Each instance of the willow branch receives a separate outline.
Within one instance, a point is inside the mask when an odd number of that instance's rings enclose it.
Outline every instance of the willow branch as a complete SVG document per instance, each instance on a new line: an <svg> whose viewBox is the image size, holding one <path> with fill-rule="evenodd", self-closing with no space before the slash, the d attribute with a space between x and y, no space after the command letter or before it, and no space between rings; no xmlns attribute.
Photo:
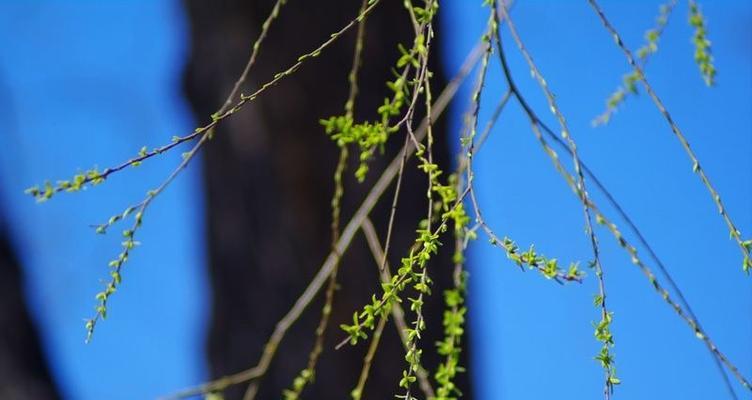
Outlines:
<svg viewBox="0 0 752 400"><path fill-rule="evenodd" d="M688 141L671 115L648 81L642 69L636 62L632 53L623 41L621 37L595 0L587 0L606 29L611 35L624 54L630 66L636 71L648 94L661 114L669 125L671 130L680 143L691 162L693 172L697 174L711 196L720 214L728 227L731 236L736 242L744 258L743 263L743 270L747 272L752 268L752 259L750 255L751 242L743 240L740 232L729 215L721 199L720 195L714 187L701 165L699 160L690 146ZM748 384L744 386L752 390Z"/></svg>
<svg viewBox="0 0 752 400"><path fill-rule="evenodd" d="M687 313L684 308L672 299L670 294L663 286L652 271L639 257L637 251L610 220L600 211L594 201L590 198L588 206L594 213L599 223L607 227L616 241L630 256L632 261L648 279L654 289L673 310L676 314L690 326L697 337L703 341L714 356L730 370L738 378L746 382L737 369L720 350L701 326L697 319ZM527 104L523 96L519 96L519 102L523 108L530 111L530 115L535 121L532 125L536 137L544 150L549 156L556 169L562 176L571 190L576 191L575 178L571 176L558 159L558 155L547 143L541 134L537 117Z"/></svg>

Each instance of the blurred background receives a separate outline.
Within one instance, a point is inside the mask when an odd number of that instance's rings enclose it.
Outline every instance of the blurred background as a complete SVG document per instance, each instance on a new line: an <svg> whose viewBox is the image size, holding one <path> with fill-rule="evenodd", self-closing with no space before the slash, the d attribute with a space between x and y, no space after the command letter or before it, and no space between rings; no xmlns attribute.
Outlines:
<svg viewBox="0 0 752 400"><path fill-rule="evenodd" d="M0 193L0 399L149 399L253 366L274 326L304 289L329 251L330 202L337 151L317 121L342 112L355 37L352 31L315 60L218 127L215 139L149 210L138 238L142 243L124 268L123 285L110 302L110 317L98 326L93 342L84 345L83 320L93 314L94 297L107 277L107 263L119 253L119 234L95 235L90 225L105 221L158 185L180 161L180 149L113 176L105 184L74 195L63 194L40 206L22 190L45 180L64 179L95 166L104 169L206 122L228 96L275 1L5 1L0 1ZM590 126L629 66L586 2L516 1L511 15L567 118L583 159L618 199L667 266L709 334L746 377L752 376L752 286L741 270L741 258L713 204L671 131L646 95L631 96L606 127ZM598 288L592 272L582 285L560 286L532 272L523 273L483 239L470 246L469 319L460 386L468 399L579 399L600 397L602 382L592 324L599 316L591 301ZM694 63L687 4L679 1L646 74L685 133L743 235L752 233L752 6L746 1L702 1L718 75L716 87L706 88ZM655 292L606 231L598 230L614 326L616 365L621 382L614 398L732 399L706 348ZM591 252L583 227L581 207L539 148L518 105L510 103L476 160L477 188L486 219L497 232L552 257L587 265ZM364 238L359 234L344 257L331 325L314 384L304 394L311 399L346 398L357 379L366 346L332 350L342 336L337 328L378 289L378 274ZM360 2L290 0L271 30L245 92L256 88L326 39L356 15ZM383 2L368 19L356 118L369 120L383 100L399 44L413 40L401 2ZM433 66L437 88L451 78L483 32L487 13L480 1L441 1ZM307 362L323 299L319 298L289 333L262 384L258 399L277 398ZM387 327L364 398L392 398L405 360L396 330ZM423 177L410 163L395 228L392 264L408 249L424 205ZM658 13L659 1L601 2L629 47L637 49ZM435 284L426 309L429 329L423 339L425 366L439 361L433 345L441 337L442 290L451 284L450 250L430 265ZM437 120L436 157L441 165L451 166L462 120L471 96L471 77L458 94L447 116ZM519 87L551 127L557 124L505 27L501 33ZM363 185L347 174L342 218L347 221L402 142L394 139ZM481 109L481 124L487 120L505 88L498 61L493 60ZM390 201L382 201L371 214L378 231L384 238ZM752 398L732 377L737 398ZM241 398L244 386L226 391L227 399ZM595 200L603 204L603 195L590 188Z"/></svg>

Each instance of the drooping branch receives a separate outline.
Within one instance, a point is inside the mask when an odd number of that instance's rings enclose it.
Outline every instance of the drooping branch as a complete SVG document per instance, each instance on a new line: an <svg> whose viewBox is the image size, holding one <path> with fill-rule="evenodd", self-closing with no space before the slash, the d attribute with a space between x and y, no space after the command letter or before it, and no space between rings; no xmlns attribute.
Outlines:
<svg viewBox="0 0 752 400"><path fill-rule="evenodd" d="M692 170L699 178L711 196L729 230L729 235L736 241L743 257L742 268L748 275L752 267L752 258L750 254L752 250L752 240L745 240L728 213L721 199L720 195L701 166L700 162L690 145L686 137L646 78L642 68L637 62L617 31L607 18L602 9L595 0L587 0L606 29L613 38L627 60L630 66L636 72L646 91L658 110L666 121L692 163ZM752 390L748 384L744 386Z"/></svg>
<svg viewBox="0 0 752 400"><path fill-rule="evenodd" d="M609 400L613 390L613 386L621 383L616 375L613 356L611 349L614 345L614 340L610 328L613 314L606 308L606 294L603 269L600 258L600 251L597 237L592 224L591 210L589 206L590 200L585 184L584 174L578 157L577 146L568 127L564 116L557 104L555 98L547 83L525 47L504 5L498 8L507 20L510 32L516 44L526 61L532 74L537 80L547 99L550 109L557 119L561 129L561 137L566 144L572 158L576 179L572 188L582 203L586 229L590 242L593 254L592 264L595 269L599 290L595 303L601 310L601 318L596 326L595 337L602 344L600 352L595 357L600 363L604 371L604 399ZM511 73L507 64L501 41L501 35L497 33L495 37L505 79L519 102L522 96L511 77ZM540 135L535 119L531 114L528 107L524 107L536 135Z"/></svg>

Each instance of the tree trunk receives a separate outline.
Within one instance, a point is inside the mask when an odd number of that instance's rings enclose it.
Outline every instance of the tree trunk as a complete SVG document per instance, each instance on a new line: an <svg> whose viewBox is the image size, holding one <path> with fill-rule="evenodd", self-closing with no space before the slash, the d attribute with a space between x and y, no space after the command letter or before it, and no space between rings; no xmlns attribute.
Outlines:
<svg viewBox="0 0 752 400"><path fill-rule="evenodd" d="M49 373L37 333L28 313L22 289L24 287L20 267L3 232L0 228L0 398L8 400L21 400L26 399L53 400L58 398L55 386Z"/></svg>
<svg viewBox="0 0 752 400"><path fill-rule="evenodd" d="M215 378L251 367L258 361L264 344L279 319L288 311L320 266L330 249L330 203L338 151L319 125L319 119L342 113L348 90L347 75L350 69L355 39L355 29L324 52L220 126L205 153L205 174L213 316L208 346L211 376ZM188 0L187 6L191 20L193 49L185 79L186 89L197 118L203 121L220 107L245 65L252 44L275 1L212 1ZM333 346L345 335L337 326L351 321L353 312L369 301L370 294L379 292L377 267L360 233L342 260L334 309L314 384L304 394L311 399L347 398L357 379L368 344L334 351ZM323 0L314 2L289 1L272 27L244 92L250 92L296 61L298 56L313 49L357 15L360 1ZM359 120L376 118L376 110L388 93L384 83L393 76L390 70L398 57L397 43L413 43L409 20L400 2L383 2L368 20L356 115ZM258 399L277 398L306 364L323 302L323 292L288 334L261 385ZM425 217L425 176L410 162L403 185L390 260L397 262L415 239L418 220ZM405 364L402 346L393 325L387 327L363 398L391 398L398 390L398 382ZM438 363L434 343L442 337L442 290L451 284L451 264L448 256L430 262L434 293L424 306L429 329L421 341L426 366ZM342 220L344 226L386 164L398 152L404 137L402 132L391 139L385 154L377 156L366 183L358 184L353 177L354 159L346 174ZM389 190L371 215L383 241L393 189ZM440 120L436 128L436 159L449 170L446 136ZM442 86L441 68L433 64L435 87ZM227 398L239 398L243 387L227 391ZM466 376L459 383L467 395Z"/></svg>

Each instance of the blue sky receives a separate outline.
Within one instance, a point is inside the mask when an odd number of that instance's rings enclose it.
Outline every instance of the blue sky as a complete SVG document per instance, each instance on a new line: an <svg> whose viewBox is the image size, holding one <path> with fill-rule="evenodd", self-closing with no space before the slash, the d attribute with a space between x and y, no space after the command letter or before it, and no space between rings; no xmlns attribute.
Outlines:
<svg viewBox="0 0 752 400"><path fill-rule="evenodd" d="M204 346L208 308L199 163L191 167L153 204L136 239L145 244L136 249L123 271L123 284L109 304L110 317L98 326L93 342L86 346L83 318L92 317L96 295L108 277L108 262L120 253L121 225L106 236L97 236L89 225L100 223L141 199L180 161L179 151L110 178L105 185L73 195L63 194L41 206L22 193L25 188L48 179L69 179L73 174L97 166L102 169L136 154L143 145L151 147L164 143L172 135L192 131L193 121L181 92L181 72L187 56L187 21L177 1L104 3L83 2L0 2L0 85L3 89L0 142L0 161L0 220L10 232L24 268L27 299L40 333L50 365L64 399L148 399L205 379Z"/></svg>
<svg viewBox="0 0 752 400"><path fill-rule="evenodd" d="M586 2L519 1L512 14L519 33L554 93L578 144L579 153L630 214L669 269L711 337L746 376L752 375L752 286L741 270L741 255L704 187L692 172L691 163L646 94L629 98L608 126L594 129L589 122L603 110L605 98L616 88L629 65ZM470 250L470 317L472 349L470 369L479 399L569 399L598 398L602 384L602 372L592 357L598 350L591 323L600 317L591 300L597 289L593 274L584 284L562 287L532 272L522 273L498 250L479 240ZM752 236L752 94L752 6L747 2L702 2L718 71L718 87L706 88L694 63L687 6L680 1L647 69L648 78L682 128L742 233ZM729 398L706 348L653 290L649 283L604 229L597 229L602 247L609 307L615 312L613 328L617 371L624 384L616 388L616 398L662 399L667 398L696 399ZM538 145L519 106L510 103L475 162L478 193L485 217L497 234L508 235L524 247L534 243L538 251L566 262L579 260L584 266L591 257L580 205ZM451 74L483 31L488 12L477 2L443 1L442 26L446 71ZM653 26L659 3L603 1L602 5L630 48L641 46L643 32ZM543 96L505 27L505 48L518 85L550 127L557 127ZM487 118L505 88L498 61L492 62L480 119ZM456 130L469 100L460 100L452 111ZM589 190L599 204L614 215L591 184ZM735 384L741 398L752 398ZM469 87L465 87L464 99L470 99Z"/></svg>

